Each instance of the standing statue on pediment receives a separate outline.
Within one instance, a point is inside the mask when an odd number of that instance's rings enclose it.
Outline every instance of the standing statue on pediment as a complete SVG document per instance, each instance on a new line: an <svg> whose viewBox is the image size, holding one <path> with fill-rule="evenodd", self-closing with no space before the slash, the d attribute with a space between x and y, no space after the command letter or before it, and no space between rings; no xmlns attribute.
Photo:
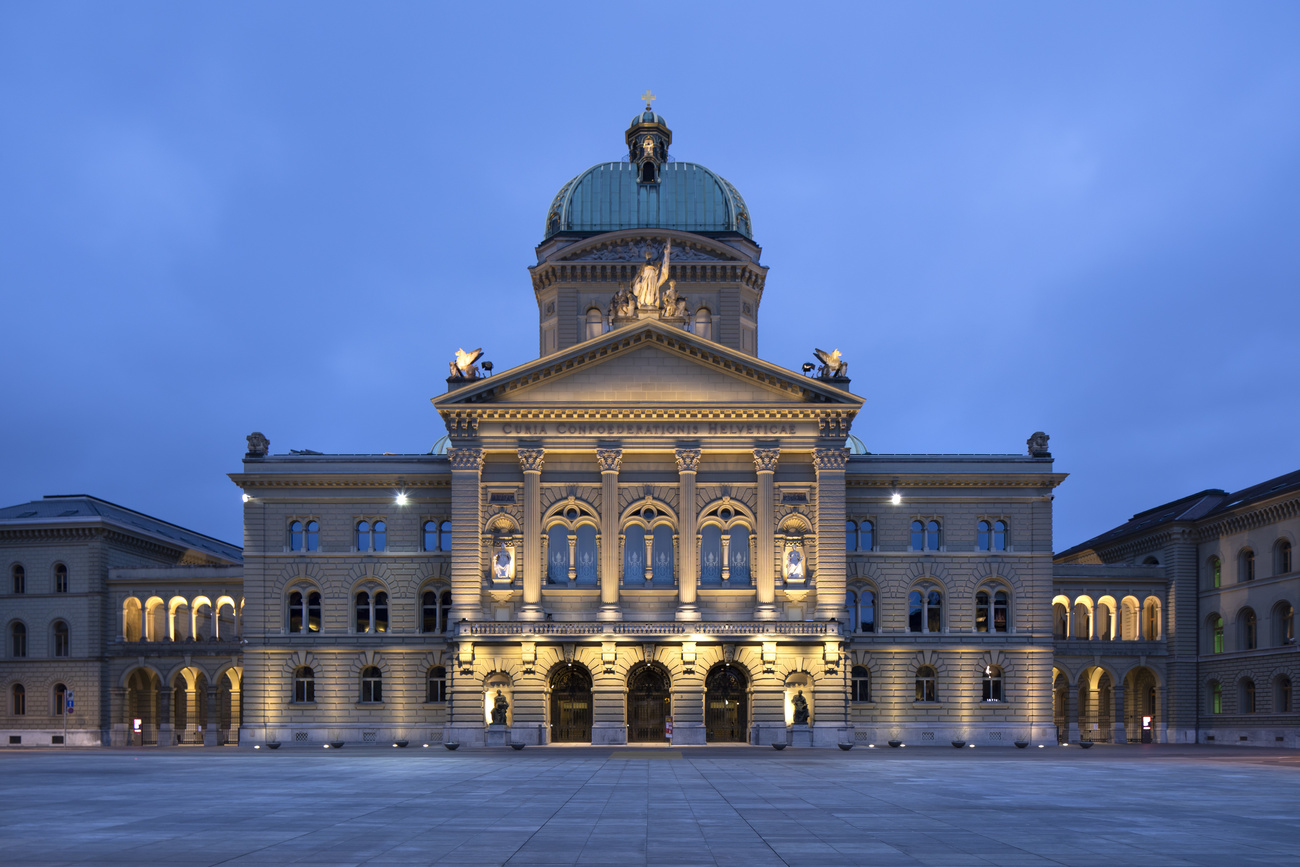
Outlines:
<svg viewBox="0 0 1300 867"><path fill-rule="evenodd" d="M610 306L611 317L615 319L634 319L637 315L637 297L627 286L623 286L611 299Z"/></svg>
<svg viewBox="0 0 1300 867"><path fill-rule="evenodd" d="M644 309L659 309L659 291L668 280L670 260L671 239L665 245L662 261L658 266L651 263L651 252L646 252L646 261L632 285L632 291L639 306Z"/></svg>
<svg viewBox="0 0 1300 867"><path fill-rule="evenodd" d="M682 299L677 293L675 280L668 280L668 287L663 294L661 306L661 315L666 318L671 318L676 317L679 303Z"/></svg>

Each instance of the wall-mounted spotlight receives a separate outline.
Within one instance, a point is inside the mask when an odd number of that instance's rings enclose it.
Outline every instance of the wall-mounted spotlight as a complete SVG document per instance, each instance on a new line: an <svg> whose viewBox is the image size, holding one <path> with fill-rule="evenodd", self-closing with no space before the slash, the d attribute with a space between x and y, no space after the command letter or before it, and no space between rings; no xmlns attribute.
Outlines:
<svg viewBox="0 0 1300 867"><path fill-rule="evenodd" d="M493 363L490 361L482 361L481 364L481 368L485 371L488 376L490 376L493 370Z"/></svg>
<svg viewBox="0 0 1300 867"><path fill-rule="evenodd" d="M396 496L396 505L402 506L407 505L408 497L405 491L399 491Z"/></svg>
<svg viewBox="0 0 1300 867"><path fill-rule="evenodd" d="M899 505L901 502L901 494L898 489L899 482L895 478L892 483L891 502L894 505Z"/></svg>
<svg viewBox="0 0 1300 867"><path fill-rule="evenodd" d="M251 500L251 496L246 493L242 494L242 502L246 503Z"/></svg>
<svg viewBox="0 0 1300 867"><path fill-rule="evenodd" d="M807 362L802 365L802 370L805 375L810 375L815 370L816 366L815 363Z"/></svg>

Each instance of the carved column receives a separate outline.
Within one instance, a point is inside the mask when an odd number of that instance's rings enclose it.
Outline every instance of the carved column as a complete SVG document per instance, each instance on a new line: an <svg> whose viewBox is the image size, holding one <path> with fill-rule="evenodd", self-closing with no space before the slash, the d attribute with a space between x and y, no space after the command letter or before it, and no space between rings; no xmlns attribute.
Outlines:
<svg viewBox="0 0 1300 867"><path fill-rule="evenodd" d="M844 603L846 587L845 524L846 505L845 488L845 470L849 450L842 448L814 449L814 458L817 480L817 561L816 587L817 591L816 620L827 620L840 616Z"/></svg>
<svg viewBox="0 0 1300 867"><path fill-rule="evenodd" d="M775 601L774 548L774 475L780 452L777 448L754 449L754 457L758 482L757 526L756 531L756 557L750 561L755 565L756 605L754 616L756 620L775 620L778 616Z"/></svg>
<svg viewBox="0 0 1300 867"><path fill-rule="evenodd" d="M622 449L596 449L596 455L601 473L602 484L601 543L600 575L601 605L598 616L601 620L621 620L621 611L619 605L619 585L621 569L618 521L619 517L618 478L622 454Z"/></svg>
<svg viewBox="0 0 1300 867"><path fill-rule="evenodd" d="M681 541L679 548L679 607L675 617L679 620L695 621L701 618L697 603L698 571L695 547L696 537L696 502L695 481L701 454L700 449L677 449L675 453L679 471L679 520L681 524L678 535Z"/></svg>
<svg viewBox="0 0 1300 867"><path fill-rule="evenodd" d="M538 621L543 619L544 613L541 604L541 589L545 565L541 548L541 525L540 480L545 450L538 448L518 449L518 455L524 479L522 563L523 569L523 605L518 615L520 620Z"/></svg>
<svg viewBox="0 0 1300 867"><path fill-rule="evenodd" d="M478 448L455 448L448 451L452 472L452 556L451 560L452 594L451 620L452 628L461 620L478 620L483 618L481 599L481 533L482 517L480 484L484 452Z"/></svg>

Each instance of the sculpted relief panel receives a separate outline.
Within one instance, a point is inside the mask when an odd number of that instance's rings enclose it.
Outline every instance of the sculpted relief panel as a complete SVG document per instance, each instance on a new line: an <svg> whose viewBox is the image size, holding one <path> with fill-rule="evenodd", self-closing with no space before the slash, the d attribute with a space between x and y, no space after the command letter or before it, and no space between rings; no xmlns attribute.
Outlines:
<svg viewBox="0 0 1300 867"><path fill-rule="evenodd" d="M641 239L610 242L576 252L562 257L560 261L580 261L643 262L648 258L657 261L662 258L666 244L663 240ZM672 258L678 262L708 262L737 261L738 257L696 246L685 246L673 249Z"/></svg>

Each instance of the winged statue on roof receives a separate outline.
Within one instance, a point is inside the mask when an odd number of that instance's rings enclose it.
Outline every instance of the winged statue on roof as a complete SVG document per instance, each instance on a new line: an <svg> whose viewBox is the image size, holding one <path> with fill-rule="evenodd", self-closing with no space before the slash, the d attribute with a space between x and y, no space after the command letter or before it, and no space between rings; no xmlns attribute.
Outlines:
<svg viewBox="0 0 1300 867"><path fill-rule="evenodd" d="M479 372L476 363L483 353L483 348L478 348L466 353L462 348L457 348L455 355L455 359L450 362L450 378L467 379L478 378Z"/></svg>
<svg viewBox="0 0 1300 867"><path fill-rule="evenodd" d="M836 349L829 353L815 347L814 351L816 356L822 363L819 373L820 378L841 378L847 376L847 362L843 360L840 350Z"/></svg>

